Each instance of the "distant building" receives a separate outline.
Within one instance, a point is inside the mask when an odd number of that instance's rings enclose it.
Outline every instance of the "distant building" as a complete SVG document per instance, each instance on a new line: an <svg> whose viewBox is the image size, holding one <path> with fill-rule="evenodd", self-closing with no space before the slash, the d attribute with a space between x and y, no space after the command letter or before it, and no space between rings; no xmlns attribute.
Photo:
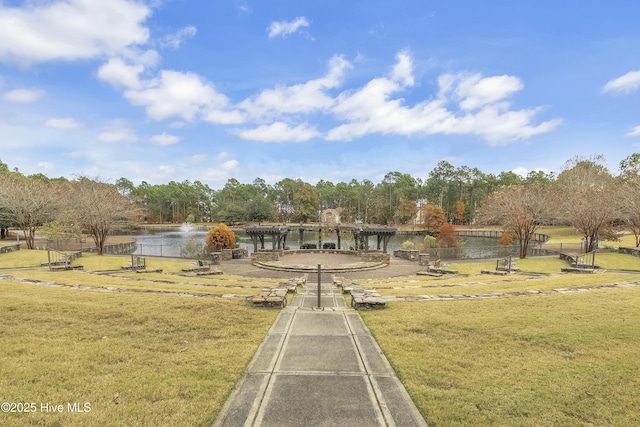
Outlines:
<svg viewBox="0 0 640 427"><path fill-rule="evenodd" d="M334 209L326 209L321 212L321 223L331 225L336 225L340 224L341 220L341 214L343 210L341 207Z"/></svg>

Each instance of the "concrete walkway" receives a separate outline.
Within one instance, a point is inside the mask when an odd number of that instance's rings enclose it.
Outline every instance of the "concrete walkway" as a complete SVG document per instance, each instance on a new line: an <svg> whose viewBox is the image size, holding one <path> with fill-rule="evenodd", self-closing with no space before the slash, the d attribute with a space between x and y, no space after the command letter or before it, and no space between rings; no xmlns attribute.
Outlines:
<svg viewBox="0 0 640 427"><path fill-rule="evenodd" d="M228 399L215 422L213 427L251 426L427 426L367 328L356 311L346 307L344 298L332 284L322 284L321 295L322 310L317 308L317 283L309 283L303 291L296 295L292 304L282 310L253 359L238 386Z"/></svg>

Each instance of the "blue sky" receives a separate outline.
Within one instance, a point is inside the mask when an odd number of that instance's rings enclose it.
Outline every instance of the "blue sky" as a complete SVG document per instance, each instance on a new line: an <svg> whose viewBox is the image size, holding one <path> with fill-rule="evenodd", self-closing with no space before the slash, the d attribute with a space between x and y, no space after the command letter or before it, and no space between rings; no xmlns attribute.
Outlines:
<svg viewBox="0 0 640 427"><path fill-rule="evenodd" d="M640 3L629 0L444 1L412 0L385 1L157 0L138 1L116 0L0 0L0 161L27 174L42 172L51 177L83 174L112 181L121 177L153 184L197 179L219 189L230 177L248 183L258 176L273 184L286 176L314 183L321 179L335 182L368 179L378 183L387 172L396 171L424 178L441 159L489 172L537 170L558 171L574 155L604 154L613 173L617 173L619 161L640 149Z"/></svg>

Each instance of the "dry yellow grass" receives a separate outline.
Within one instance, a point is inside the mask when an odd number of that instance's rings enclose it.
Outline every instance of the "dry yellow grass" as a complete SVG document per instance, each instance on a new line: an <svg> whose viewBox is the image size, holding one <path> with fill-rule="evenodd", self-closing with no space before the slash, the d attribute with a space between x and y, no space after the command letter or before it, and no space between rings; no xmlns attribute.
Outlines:
<svg viewBox="0 0 640 427"><path fill-rule="evenodd" d="M241 281L236 282L228 275L226 280L220 279L210 279L184 277L173 275L158 275L151 277L147 274L139 274L133 273L133 276L107 275L92 274L85 271L51 271L41 269L37 270L27 270L15 271L11 273L13 277L23 279L36 280L42 282L54 282L61 285L78 286L84 286L97 289L104 288L111 288L115 290L185 292L204 294L232 294L249 295L257 293L256 288L240 287L247 282ZM260 282L268 286L275 286L278 281L266 279Z"/></svg>
<svg viewBox="0 0 640 427"><path fill-rule="evenodd" d="M618 273L595 273L590 275L560 274L550 276L534 277L521 275L501 276L482 275L460 278L455 278L438 281L413 282L407 286L403 285L395 288L388 287L388 283L384 286L377 285L375 281L359 282L362 287L376 289L382 296L451 295L467 295L496 293L523 292L532 290L543 291L549 291L555 289L585 287L585 288L630 281L640 281L640 274Z"/></svg>
<svg viewBox="0 0 640 427"><path fill-rule="evenodd" d="M278 313L274 310L255 310L238 300L207 299L135 294L103 293L44 287L4 280L0 284L0 332L0 402L26 402L43 403L64 404L65 413L0 414L1 424L5 426L44 425L85 426L89 425L164 426L207 425L211 423ZM91 413L67 413L67 402L88 402L91 406Z"/></svg>
<svg viewBox="0 0 640 427"><path fill-rule="evenodd" d="M627 426L640 425L640 329L640 286L631 288L520 298L504 298L491 300L441 301L391 303L386 310L360 313L364 319L430 426Z"/></svg>
<svg viewBox="0 0 640 427"><path fill-rule="evenodd" d="M48 261L47 255L47 251L27 250L20 250L12 252L0 254L0 269L2 269L32 267L36 267Z"/></svg>

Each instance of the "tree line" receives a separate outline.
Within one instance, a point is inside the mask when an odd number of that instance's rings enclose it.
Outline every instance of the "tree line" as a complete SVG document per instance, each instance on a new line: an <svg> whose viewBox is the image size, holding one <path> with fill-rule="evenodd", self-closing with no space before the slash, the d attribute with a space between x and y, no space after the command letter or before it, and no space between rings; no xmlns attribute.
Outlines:
<svg viewBox="0 0 640 427"><path fill-rule="evenodd" d="M282 222L317 222L321 210L341 208L341 222L396 225L414 223L436 233L440 225L478 223L501 225L520 242L525 253L529 238L541 223L571 224L584 235L590 249L600 237L610 236L614 226L626 225L640 243L640 172L640 154L634 153L621 162L616 177L609 171L602 156L575 157L567 161L559 174L531 171L524 177L510 171L492 175L466 166L456 167L443 160L423 179L399 172L388 172L378 184L367 180L334 183L323 179L313 185L298 179L285 178L272 185L257 177L252 183L242 183L233 177L220 189L214 189L199 181L171 182L154 186L144 181L138 185L123 177L110 184L86 177L50 178L42 174L26 176L0 162L0 228L12 226L21 228L27 237L27 245L33 245L34 232L41 227L54 234L56 226L69 228L70 224L92 234L100 250L109 229L131 220L150 223L215 222L228 223L275 221Z"/></svg>
<svg viewBox="0 0 640 427"><path fill-rule="evenodd" d="M126 178L119 178L114 184L122 194L136 199L143 208L144 221L153 222L223 222L228 223L269 221L288 222L314 222L318 220L318 211L340 208L343 222L353 222L384 224L406 224L412 222L418 209L428 203L436 204L443 209L447 222L461 224L471 222L485 197L501 187L508 185L539 183L547 183L554 180L554 174L534 170L524 178L512 172L503 172L497 175L483 173L478 169L465 166L457 168L446 161L442 161L423 179L396 171L387 173L379 184L366 179L335 183L322 179L314 185L298 179L285 178L272 185L268 184L261 178L257 178L251 183L242 183L234 178L229 179L223 188L215 190L199 181L170 182L166 184L151 185L144 181L138 187Z"/></svg>

